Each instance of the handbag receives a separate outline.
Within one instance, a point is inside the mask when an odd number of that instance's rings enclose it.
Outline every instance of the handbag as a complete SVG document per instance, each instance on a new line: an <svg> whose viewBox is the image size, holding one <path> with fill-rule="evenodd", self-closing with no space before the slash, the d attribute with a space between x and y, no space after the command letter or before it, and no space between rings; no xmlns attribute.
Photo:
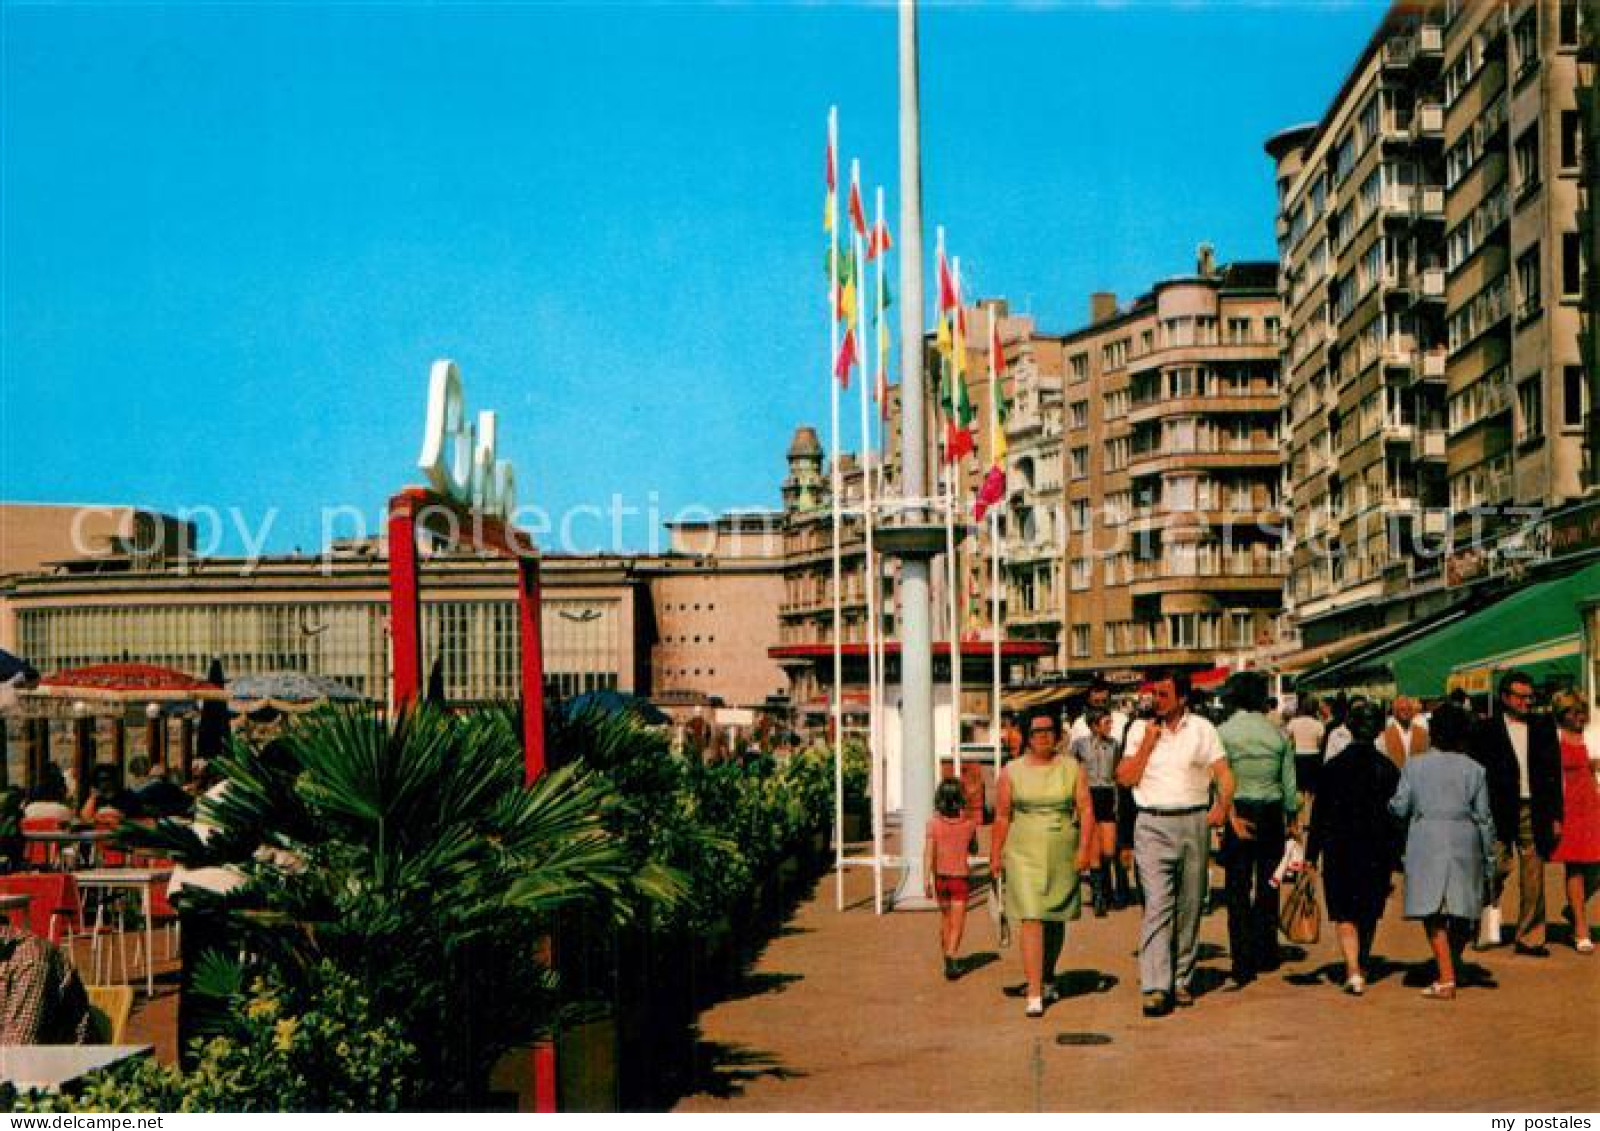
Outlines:
<svg viewBox="0 0 1600 1131"><path fill-rule="evenodd" d="M1279 913L1279 928L1289 942L1299 944L1314 944L1319 940L1321 917L1315 880L1316 869L1308 863L1301 871L1282 901Z"/></svg>
<svg viewBox="0 0 1600 1131"><path fill-rule="evenodd" d="M993 877L991 881L988 904L991 919L995 927L998 947L1005 948L1009 946L1011 939L1010 925L1004 909L1004 876Z"/></svg>

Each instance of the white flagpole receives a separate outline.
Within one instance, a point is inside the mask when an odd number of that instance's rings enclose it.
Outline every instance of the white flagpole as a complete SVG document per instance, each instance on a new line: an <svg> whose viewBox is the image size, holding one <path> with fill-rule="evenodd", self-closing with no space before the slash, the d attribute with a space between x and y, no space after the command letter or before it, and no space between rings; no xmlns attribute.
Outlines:
<svg viewBox="0 0 1600 1131"><path fill-rule="evenodd" d="M836 910L842 910L844 905L843 770L841 578L841 497L842 489L839 450L840 416L839 382L836 373L839 344L837 309L839 281L838 276L838 229L840 218L837 203L837 109L831 106L829 113L829 151L834 164L834 185L830 186L828 208L831 221L829 262L829 304L830 350L828 367L831 407L832 602L833 679L831 709L833 728L835 772L835 823L834 827Z"/></svg>
<svg viewBox="0 0 1600 1131"><path fill-rule="evenodd" d="M871 786L875 800L881 791L878 770L878 723L875 698L877 671L877 638L873 520L871 401L875 391L872 358L877 349L867 349L861 333L864 321L866 270L860 233L852 229L853 268L860 274L856 308L853 317L857 339L863 354L862 378L859 384L859 402L862 491L861 497L864 557L862 575L867 622L867 652L868 748ZM874 906L876 914L882 914L881 866L878 854L879 834L874 800ZM851 200L856 200L859 192L859 160L853 160L851 170Z"/></svg>
<svg viewBox="0 0 1600 1131"><path fill-rule="evenodd" d="M991 727L992 757L997 782L1001 766L1001 729L1002 655L1001 582L1000 508L998 503L990 508L992 661L993 665ZM991 451L994 456L994 464L1004 475L1005 469L999 456L1001 441L999 403L1002 392L999 374L999 359L994 355L1000 346L996 322L995 308L992 304L989 308L991 401Z"/></svg>
<svg viewBox="0 0 1600 1131"><path fill-rule="evenodd" d="M875 618L874 673L871 691L873 724L875 728L873 766L875 775L873 817L875 910L881 914L883 909L883 878L887 783L886 698L886 653L881 614ZM877 258L877 278L874 299L874 352L877 356L875 391L879 396L880 421L887 420L887 352L877 349L878 341L884 334L887 311L883 303L888 248L880 245ZM880 185L875 191L874 234L884 229L884 191ZM870 562L869 574L875 600L881 594L882 561ZM880 477L888 458L888 428L880 423L880 439L883 445L879 463Z"/></svg>
<svg viewBox="0 0 1600 1131"><path fill-rule="evenodd" d="M947 467L946 492L947 535L950 596L950 654L952 698L952 757L955 773L959 777L962 767L962 689L963 685L961 643L962 630L960 568L955 530L957 517L959 460L949 459ZM960 284L960 258L954 256L950 262L950 271L954 283L956 306L952 313L952 408L958 408L962 400L965 362L966 338L956 332L964 302ZM957 418L957 426L963 426Z"/></svg>

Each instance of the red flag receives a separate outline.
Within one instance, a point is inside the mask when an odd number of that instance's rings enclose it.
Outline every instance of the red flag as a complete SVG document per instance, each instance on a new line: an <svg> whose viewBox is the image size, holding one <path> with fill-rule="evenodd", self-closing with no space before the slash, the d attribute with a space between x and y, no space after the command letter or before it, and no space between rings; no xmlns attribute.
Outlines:
<svg viewBox="0 0 1600 1131"><path fill-rule="evenodd" d="M959 299L955 284L950 272L948 263L941 249L937 264L938 287L939 293L939 308L941 312L957 308L959 304Z"/></svg>
<svg viewBox="0 0 1600 1131"><path fill-rule="evenodd" d="M997 319L991 319L991 338L990 347L994 374L997 378L1004 376L1006 369L1006 362L1000 339Z"/></svg>
<svg viewBox="0 0 1600 1131"><path fill-rule="evenodd" d="M831 194L836 189L836 167L832 124L830 119L830 130L826 149L825 166L825 186Z"/></svg>
<svg viewBox="0 0 1600 1131"><path fill-rule="evenodd" d="M945 462L955 462L975 451L975 441L970 429L957 423L953 420L946 420Z"/></svg>
<svg viewBox="0 0 1600 1131"><path fill-rule="evenodd" d="M849 202L849 210L852 224L857 234L865 237L867 233L867 226L858 182L852 181Z"/></svg>
<svg viewBox="0 0 1600 1131"><path fill-rule="evenodd" d="M847 329L835 361L834 372L842 387L848 390L850 381L850 371L857 362L854 329L852 327Z"/></svg>
<svg viewBox="0 0 1600 1131"><path fill-rule="evenodd" d="M1005 495L1005 473L998 465L990 468L981 485L975 501L974 513L975 521L981 522L989 509L1002 501Z"/></svg>
<svg viewBox="0 0 1600 1131"><path fill-rule="evenodd" d="M872 229L868 238L866 258L869 262L873 260L880 254L886 253L893 245L890 233L887 226L880 220Z"/></svg>

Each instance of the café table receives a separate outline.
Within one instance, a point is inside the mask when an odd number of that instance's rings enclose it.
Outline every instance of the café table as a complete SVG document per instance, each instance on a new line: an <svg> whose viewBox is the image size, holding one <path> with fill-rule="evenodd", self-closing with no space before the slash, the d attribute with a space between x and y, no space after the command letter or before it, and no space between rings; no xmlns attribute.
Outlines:
<svg viewBox="0 0 1600 1131"><path fill-rule="evenodd" d="M65 1085L91 1073L139 1056L149 1055L153 1047L148 1044L134 1045L26 1045L0 1046L0 1080L11 1083L20 1092L36 1091L57 1092Z"/></svg>
<svg viewBox="0 0 1600 1131"><path fill-rule="evenodd" d="M121 891L137 892L140 896L145 936L144 958L147 998L153 997L153 886L170 880L172 869L123 868L83 870L74 874L82 903L83 921L87 921L88 893L93 889L103 893L97 904L94 925L94 977L99 978L99 950L104 922L106 894ZM123 977L127 979L125 943L119 930L119 946ZM109 953L107 959L107 975L111 974Z"/></svg>
<svg viewBox="0 0 1600 1131"><path fill-rule="evenodd" d="M61 861L62 849L68 846L86 848L88 852L87 864L95 864L96 850L101 843L110 840L115 834L114 830L99 828L88 828L79 830L61 830L45 831L23 830L23 836L25 840L44 844L51 847L51 862L59 869Z"/></svg>

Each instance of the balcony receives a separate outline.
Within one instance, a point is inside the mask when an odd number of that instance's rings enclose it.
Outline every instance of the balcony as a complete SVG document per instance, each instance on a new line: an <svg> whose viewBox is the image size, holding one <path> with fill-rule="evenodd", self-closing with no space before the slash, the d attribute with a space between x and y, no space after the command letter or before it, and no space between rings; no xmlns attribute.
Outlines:
<svg viewBox="0 0 1600 1131"><path fill-rule="evenodd" d="M1442 141L1444 132L1444 114L1443 107L1436 103L1422 103L1416 107L1410 125L1410 136L1412 141L1418 143L1425 141Z"/></svg>
<svg viewBox="0 0 1600 1131"><path fill-rule="evenodd" d="M1402 70L1409 67L1418 56L1417 40L1410 36L1394 36L1384 43L1382 53L1382 66L1387 70Z"/></svg>
<svg viewBox="0 0 1600 1131"><path fill-rule="evenodd" d="M1444 429L1425 428L1417 430L1412 446L1412 458L1416 461L1441 461L1446 460L1447 434Z"/></svg>
<svg viewBox="0 0 1600 1131"><path fill-rule="evenodd" d="M1131 594L1136 597L1172 592L1235 591L1279 587L1288 563L1286 554L1281 551L1224 555L1210 553L1183 557L1169 554L1153 561L1134 562Z"/></svg>
<svg viewBox="0 0 1600 1131"><path fill-rule="evenodd" d="M1407 368L1413 366L1416 360L1416 347L1414 339L1406 335L1394 335L1385 339L1381 351L1382 362L1386 367Z"/></svg>
<svg viewBox="0 0 1600 1131"><path fill-rule="evenodd" d="M1416 429L1414 424L1402 421L1388 420L1382 423L1380 430L1385 443L1395 443L1408 446L1412 444L1416 434Z"/></svg>
<svg viewBox="0 0 1600 1131"><path fill-rule="evenodd" d="M1418 303L1441 303L1445 301L1446 280L1444 270L1440 268L1430 268L1414 273L1413 296Z"/></svg>
<svg viewBox="0 0 1600 1131"><path fill-rule="evenodd" d="M1379 212L1385 220L1410 219L1415 195L1413 186L1393 185L1384 188L1379 194L1377 206Z"/></svg>
<svg viewBox="0 0 1600 1131"><path fill-rule="evenodd" d="M1445 191L1441 186L1421 185L1414 189L1412 197L1412 222L1442 222L1445 217Z"/></svg>
<svg viewBox="0 0 1600 1131"><path fill-rule="evenodd" d="M1424 381L1442 381L1446 380L1447 351L1440 349L1431 349L1421 354L1420 376Z"/></svg>
<svg viewBox="0 0 1600 1131"><path fill-rule="evenodd" d="M1159 448L1133 454L1128 467L1129 475L1141 477L1188 469L1192 470L1275 467L1282 458L1282 450L1277 444L1258 443L1249 445L1232 446L1221 444L1183 449Z"/></svg>
<svg viewBox="0 0 1600 1131"><path fill-rule="evenodd" d="M1425 24L1418 27L1415 42L1415 62L1430 58L1435 59L1443 58L1444 27L1434 24Z"/></svg>

